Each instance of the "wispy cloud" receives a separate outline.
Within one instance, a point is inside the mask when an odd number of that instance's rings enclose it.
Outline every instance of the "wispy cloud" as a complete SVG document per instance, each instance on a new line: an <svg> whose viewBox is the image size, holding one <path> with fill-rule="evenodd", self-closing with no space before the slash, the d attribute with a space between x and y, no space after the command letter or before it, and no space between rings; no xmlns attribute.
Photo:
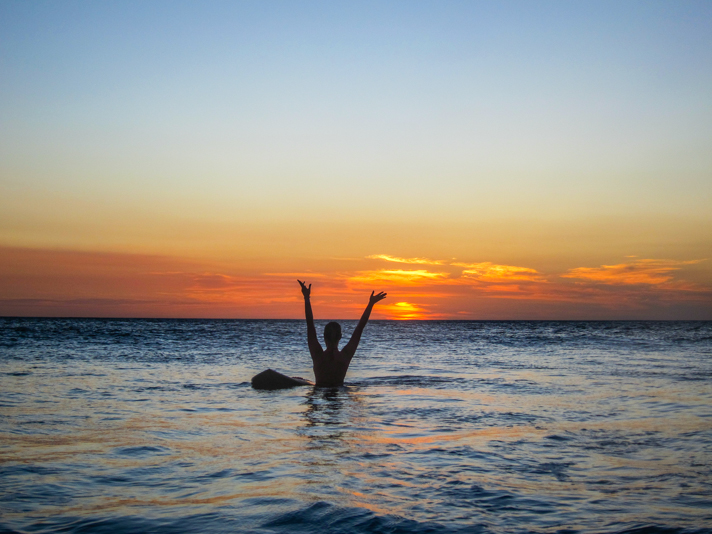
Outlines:
<svg viewBox="0 0 712 534"><path fill-rule="evenodd" d="M498 282L519 280L517 281L544 282L546 281L539 272L534 269L525 267L495 264L490 262L483 262L474 264L458 263L451 264L467 268L461 272L463 277L472 278L482 281Z"/></svg>
<svg viewBox="0 0 712 534"><path fill-rule="evenodd" d="M621 285L638 285L642 284L654 286L665 284L672 280L674 271L679 270L682 266L699 263L704 260L695 260L683 261L659 259L641 259L631 262L590 268L586 267L575 268L562 275L563 278L571 278L582 279L606 284Z"/></svg>
<svg viewBox="0 0 712 534"><path fill-rule="evenodd" d="M444 272L431 272L424 269L418 270L381 270L359 271L349 278L350 282L371 284L387 282L406 285L443 280L448 278L449 274Z"/></svg>
<svg viewBox="0 0 712 534"><path fill-rule="evenodd" d="M404 258L392 256L384 254L378 254L374 255L367 256L368 259L378 259L391 262L411 264L436 265L443 265L448 263L441 260L435 260L424 258Z"/></svg>
<svg viewBox="0 0 712 534"><path fill-rule="evenodd" d="M460 275L466 278L482 281L495 281L500 282L508 280L523 280L533 282L544 282L546 281L540 273L534 269L526 267L497 264L490 262L468 263L444 260L439 260L423 258L404 258L383 254L366 256L370 259L378 259L391 262L414 264L440 265L465 268Z"/></svg>
<svg viewBox="0 0 712 534"><path fill-rule="evenodd" d="M325 278L327 275L323 273L307 272L267 272L262 274L269 276L285 278L291 278L304 280L307 279L321 278Z"/></svg>

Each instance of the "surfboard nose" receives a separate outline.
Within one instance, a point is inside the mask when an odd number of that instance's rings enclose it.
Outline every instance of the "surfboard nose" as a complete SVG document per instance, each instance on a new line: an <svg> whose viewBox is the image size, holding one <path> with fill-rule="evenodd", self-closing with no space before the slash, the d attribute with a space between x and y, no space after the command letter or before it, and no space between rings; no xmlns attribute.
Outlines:
<svg viewBox="0 0 712 534"><path fill-rule="evenodd" d="M282 389L305 385L313 385L312 383L304 379L287 376L271 369L268 369L254 376L251 380L252 387L255 389L268 390Z"/></svg>

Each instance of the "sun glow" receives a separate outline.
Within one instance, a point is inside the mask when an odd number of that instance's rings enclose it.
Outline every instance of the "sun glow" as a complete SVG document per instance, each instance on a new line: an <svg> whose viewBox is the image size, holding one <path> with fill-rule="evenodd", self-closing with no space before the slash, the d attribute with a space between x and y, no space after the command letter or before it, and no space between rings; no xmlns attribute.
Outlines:
<svg viewBox="0 0 712 534"><path fill-rule="evenodd" d="M422 307L415 304L403 301L404 302L398 302L384 307L384 312L388 315L388 319L405 320L423 319L428 318L428 315Z"/></svg>

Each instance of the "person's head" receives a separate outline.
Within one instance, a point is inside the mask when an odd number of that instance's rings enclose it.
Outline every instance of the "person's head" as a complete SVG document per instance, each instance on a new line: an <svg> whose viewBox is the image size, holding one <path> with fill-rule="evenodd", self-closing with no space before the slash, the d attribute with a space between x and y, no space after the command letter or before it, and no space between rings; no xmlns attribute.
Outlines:
<svg viewBox="0 0 712 534"><path fill-rule="evenodd" d="M329 322L324 329L324 339L327 345L337 345L342 336L340 324L336 322Z"/></svg>

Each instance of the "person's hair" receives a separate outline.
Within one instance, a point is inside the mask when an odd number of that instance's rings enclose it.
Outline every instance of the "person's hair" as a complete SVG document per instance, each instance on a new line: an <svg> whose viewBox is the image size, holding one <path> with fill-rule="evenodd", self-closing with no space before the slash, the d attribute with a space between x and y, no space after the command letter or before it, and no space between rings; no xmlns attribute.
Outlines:
<svg viewBox="0 0 712 534"><path fill-rule="evenodd" d="M329 322L324 329L324 338L326 342L334 344L338 342L342 336L340 324L336 322Z"/></svg>

